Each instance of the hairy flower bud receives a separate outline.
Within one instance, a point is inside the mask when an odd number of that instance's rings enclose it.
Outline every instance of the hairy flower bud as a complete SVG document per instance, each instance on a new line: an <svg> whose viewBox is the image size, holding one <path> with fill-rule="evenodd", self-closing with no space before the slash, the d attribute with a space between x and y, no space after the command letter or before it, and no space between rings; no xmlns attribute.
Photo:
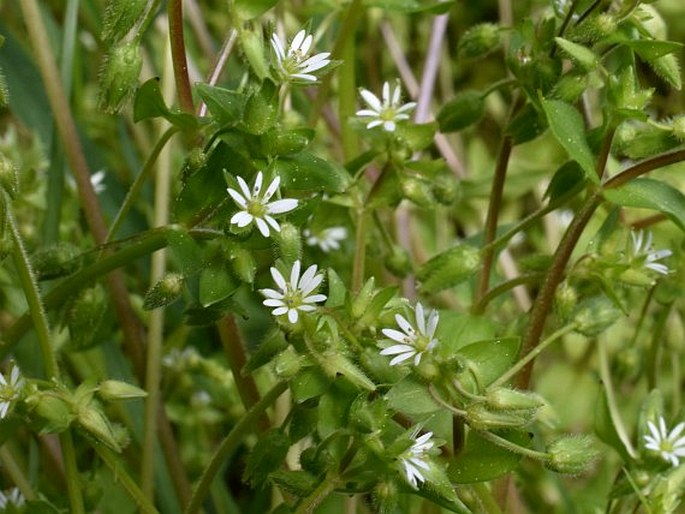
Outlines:
<svg viewBox="0 0 685 514"><path fill-rule="evenodd" d="M83 350L91 347L94 343L94 339L107 306L107 298L104 289L99 283L92 287L82 290L74 299L68 309L66 316L66 320L71 338L67 345L67 349L73 351Z"/></svg>
<svg viewBox="0 0 685 514"><path fill-rule="evenodd" d="M460 197L460 185L453 175L446 173L441 173L433 180L431 186L433 195L438 202L443 205L451 205Z"/></svg>
<svg viewBox="0 0 685 514"><path fill-rule="evenodd" d="M42 430L46 432L60 432L66 430L74 419L74 415L70 405L60 396L48 391L33 393L26 398L25 402L31 413L39 417L44 424Z"/></svg>
<svg viewBox="0 0 685 514"><path fill-rule="evenodd" d="M67 242L62 242L49 246L40 249L31 256L31 261L38 280L49 280L66 276L77 271L81 263L79 258L80 254L79 248Z"/></svg>
<svg viewBox="0 0 685 514"><path fill-rule="evenodd" d="M262 35L252 30L245 29L240 31L239 37L242 49L246 59L256 76L261 80L268 76L269 72L269 65L266 59L263 39Z"/></svg>
<svg viewBox="0 0 685 514"><path fill-rule="evenodd" d="M78 409L77 418L80 425L100 442L106 445L117 452L122 451L111 424L104 414L98 409L91 407L82 407Z"/></svg>
<svg viewBox="0 0 685 514"><path fill-rule="evenodd" d="M566 102L572 103L578 100L588 86L588 78L586 74L568 73L561 77L555 86L552 92L552 96Z"/></svg>
<svg viewBox="0 0 685 514"><path fill-rule="evenodd" d="M253 255L250 251L238 246L234 246L229 251L229 259L233 269L236 274L243 282L250 283L254 282L256 271L256 262Z"/></svg>
<svg viewBox="0 0 685 514"><path fill-rule="evenodd" d="M276 238L277 246L279 255L285 262L289 264L293 263L297 260L301 259L302 253L302 242L299 229L294 225L283 221L280 225L281 229Z"/></svg>
<svg viewBox="0 0 685 514"><path fill-rule="evenodd" d="M459 58L474 58L482 56L496 49L501 44L501 35L499 26L492 23L483 23L472 26L465 32L459 42L458 49Z"/></svg>
<svg viewBox="0 0 685 514"><path fill-rule="evenodd" d="M535 410L543 406L543 403L538 396L530 392L520 391L504 387L498 387L488 390L486 396L486 401L488 406L496 410Z"/></svg>
<svg viewBox="0 0 685 514"><path fill-rule="evenodd" d="M435 204L435 200L430 186L431 185L420 179L412 177L403 177L400 184L402 192L405 197L417 205L424 208L432 208Z"/></svg>
<svg viewBox="0 0 685 514"><path fill-rule="evenodd" d="M358 319L362 317L366 311L374 295L375 287L375 279L372 275L365 283L362 288L354 299L351 306L351 311L350 313L353 319Z"/></svg>
<svg viewBox="0 0 685 514"><path fill-rule="evenodd" d="M148 0L109 0L103 19L102 39L107 43L115 43L127 35L129 31L133 28L145 12Z"/></svg>
<svg viewBox="0 0 685 514"><path fill-rule="evenodd" d="M417 272L417 278L420 282L421 291L426 294L430 294L456 285L472 276L480 266L480 251L475 247L464 244L459 244L433 257L423 264Z"/></svg>
<svg viewBox="0 0 685 514"><path fill-rule="evenodd" d="M595 297L584 301L579 305L574 317L574 322L577 324L576 331L587 337L593 337L600 334L612 325L621 315L621 311L609 300L603 297Z"/></svg>
<svg viewBox="0 0 685 514"><path fill-rule="evenodd" d="M555 293L555 309L558 316L563 320L567 320L576 307L578 302L578 295L575 289L566 282L563 282L557 289Z"/></svg>
<svg viewBox="0 0 685 514"><path fill-rule="evenodd" d="M598 456L598 450L594 448L592 438L585 435L563 437L550 444L547 449L549 457L545 464L548 469L561 473L568 474L578 474L584 472Z"/></svg>
<svg viewBox="0 0 685 514"><path fill-rule="evenodd" d="M519 428L524 426L534 420L536 409L511 411L495 410L491 409L485 402L477 402L470 405L466 408L466 419L469 425L477 430L487 430L495 428Z"/></svg>
<svg viewBox="0 0 685 514"><path fill-rule="evenodd" d="M0 188L4 189L12 198L18 191L19 185L17 169L11 160L0 151Z"/></svg>
<svg viewBox="0 0 685 514"><path fill-rule="evenodd" d="M199 147L194 147L189 153L184 162L181 173L181 180L185 182L198 171L204 167L207 161L207 154Z"/></svg>
<svg viewBox="0 0 685 514"><path fill-rule="evenodd" d="M383 480L377 484L372 493L372 497L374 505L378 514L391 514L396 513L399 499L399 493L396 482L389 480Z"/></svg>
<svg viewBox="0 0 685 514"><path fill-rule="evenodd" d="M185 276L177 272L168 273L150 288L145 295L143 307L146 311L166 306L170 304L180 297L184 289L185 281Z"/></svg>
<svg viewBox="0 0 685 514"><path fill-rule="evenodd" d="M120 110L128 96L132 93L138 82L138 78L142 65L142 58L139 43L131 42L116 46L111 50L100 76L99 87L99 107L107 113L114 114Z"/></svg>
<svg viewBox="0 0 685 514"><path fill-rule="evenodd" d="M0 109L6 107L9 103L9 93L6 81L1 69L0 70Z"/></svg>
<svg viewBox="0 0 685 514"><path fill-rule="evenodd" d="M295 376L300 370L302 366L303 358L290 346L274 358L274 371L279 378L286 380Z"/></svg>
<svg viewBox="0 0 685 514"><path fill-rule="evenodd" d="M106 380L99 385L97 389L98 393L102 399L109 401L125 400L132 399L147 397L147 392L137 387L122 381L112 380Z"/></svg>

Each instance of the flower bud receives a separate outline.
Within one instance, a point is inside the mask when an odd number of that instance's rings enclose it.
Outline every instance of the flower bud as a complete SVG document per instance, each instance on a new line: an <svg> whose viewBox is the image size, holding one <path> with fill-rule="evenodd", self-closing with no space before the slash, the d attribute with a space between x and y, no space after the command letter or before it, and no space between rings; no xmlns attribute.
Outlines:
<svg viewBox="0 0 685 514"><path fill-rule="evenodd" d="M70 351L77 351L89 348L94 344L94 339L107 306L106 294L103 288L99 283L90 288L87 288L81 291L72 302L66 314L66 320L69 330L71 338L66 347Z"/></svg>
<svg viewBox="0 0 685 514"><path fill-rule="evenodd" d="M276 356L274 360L274 371L279 378L286 380L295 376L300 370L302 366L303 359L290 345L288 348Z"/></svg>
<svg viewBox="0 0 685 514"><path fill-rule="evenodd" d="M302 255L302 242L299 229L291 223L284 222L280 224L281 229L277 236L276 240L278 252L280 256L286 263L291 264L300 259Z"/></svg>
<svg viewBox="0 0 685 514"><path fill-rule="evenodd" d="M673 135L681 142L685 142L685 115L679 115L674 118L671 122L671 127L673 131Z"/></svg>
<svg viewBox="0 0 685 514"><path fill-rule="evenodd" d="M427 354L420 362L418 366L416 366L414 370L418 377L422 380L427 383L435 382L440 375L440 371L438 367L435 363L431 355Z"/></svg>
<svg viewBox="0 0 685 514"><path fill-rule="evenodd" d="M245 130L251 134L260 135L265 133L274 126L278 116L278 112L275 103L275 86L270 81L265 80L261 89L252 92L246 102L243 121Z"/></svg>
<svg viewBox="0 0 685 514"><path fill-rule="evenodd" d="M455 202L460 196L460 184L451 174L441 173L433 181L431 185L432 189L432 193L435 198L440 204L449 206Z"/></svg>
<svg viewBox="0 0 685 514"><path fill-rule="evenodd" d="M412 177L405 177L401 179L401 189L404 196L417 205L424 208L432 208L435 204L435 199L432 193L430 185L423 181L423 180Z"/></svg>
<svg viewBox="0 0 685 514"><path fill-rule="evenodd" d="M117 42L125 36L133 28L144 13L148 0L110 0L107 5L103 20L102 38L104 42L112 44Z"/></svg>
<svg viewBox="0 0 685 514"><path fill-rule="evenodd" d="M36 415L45 421L45 426L41 427L43 432L60 432L66 430L74 419L74 415L70 405L60 396L48 391L43 392L38 392L27 397L25 402L31 413Z"/></svg>
<svg viewBox="0 0 685 514"><path fill-rule="evenodd" d="M150 288L145 295L143 307L146 310L152 310L157 308L166 306L170 304L180 297L183 292L185 283L185 276L179 273L168 273Z"/></svg>
<svg viewBox="0 0 685 514"><path fill-rule="evenodd" d="M477 402L470 405L466 408L466 420L471 427L477 430L487 430L495 428L519 428L524 426L534 420L535 410L537 409L512 411L492 410L485 402Z"/></svg>
<svg viewBox="0 0 685 514"><path fill-rule="evenodd" d="M245 29L240 31L239 37L242 49L245 57L256 76L261 80L268 76L269 72L269 66L266 59L263 39L262 35L250 30Z"/></svg>
<svg viewBox="0 0 685 514"><path fill-rule="evenodd" d="M1 69L0 70L0 109L4 108L4 107L8 106L9 102L9 93L6 81Z"/></svg>
<svg viewBox="0 0 685 514"><path fill-rule="evenodd" d="M501 44L501 35L499 26L491 23L483 23L472 26L464 33L458 44L458 55L462 58L474 58L482 56L496 49Z"/></svg>
<svg viewBox="0 0 685 514"><path fill-rule="evenodd" d="M79 248L69 243L62 242L40 249L31 256L31 261L38 280L48 280L58 278L69 275L79 269L81 263L79 258L80 254Z"/></svg>
<svg viewBox="0 0 685 514"><path fill-rule="evenodd" d="M98 393L103 400L110 401L125 400L132 399L147 397L147 392L144 390L125 382L114 380L106 380L99 385L97 389Z"/></svg>
<svg viewBox="0 0 685 514"><path fill-rule="evenodd" d="M480 251L475 247L464 244L459 244L431 258L417 270L417 278L420 282L421 291L427 295L457 285L472 276L480 268Z"/></svg>
<svg viewBox="0 0 685 514"><path fill-rule="evenodd" d="M602 13L597 15L589 17L582 23L573 27L569 30L569 38L574 41L584 43L592 43L609 36L615 33L618 27L618 21L615 16L608 13Z"/></svg>
<svg viewBox="0 0 685 514"><path fill-rule="evenodd" d="M488 406L496 410L535 410L543 406L543 403L538 396L530 392L520 391L503 387L498 387L488 390L486 396L486 401Z"/></svg>
<svg viewBox="0 0 685 514"><path fill-rule="evenodd" d="M555 293L555 309L558 316L563 320L567 320L576 307L578 302L578 296L576 290L566 282L563 282L557 289Z"/></svg>
<svg viewBox="0 0 685 514"><path fill-rule="evenodd" d="M256 263L254 257L250 251L238 246L234 246L229 251L229 258L233 269L238 277L244 282L249 283L253 283L256 272Z"/></svg>
<svg viewBox="0 0 685 514"><path fill-rule="evenodd" d="M78 410L77 418L80 425L98 440L116 452L120 452L121 448L114 432L111 424L104 414L98 409L91 407L83 407Z"/></svg>
<svg viewBox="0 0 685 514"><path fill-rule="evenodd" d="M207 162L207 154L199 147L195 147L188 154L184 162L181 173L181 179L184 183L186 181L197 172L203 168Z"/></svg>
<svg viewBox="0 0 685 514"><path fill-rule="evenodd" d="M577 324L576 331L587 337L593 337L598 335L611 326L621 315L621 311L609 300L603 297L595 297L584 301L579 305L573 320Z"/></svg>
<svg viewBox="0 0 685 514"><path fill-rule="evenodd" d="M553 97L569 103L573 103L578 100L588 86L588 79L587 75L583 74L568 73L561 77L555 86L552 92Z"/></svg>
<svg viewBox="0 0 685 514"><path fill-rule="evenodd" d="M139 43L131 42L116 46L111 50L100 76L99 87L99 108L110 114L114 114L118 112L127 98L132 93L138 82L138 78L142 65L142 58Z"/></svg>
<svg viewBox="0 0 685 514"><path fill-rule="evenodd" d="M351 317L356 320L362 317L366 311L370 303L374 296L375 286L375 277L371 276L365 283L354 299L351 306Z"/></svg>
<svg viewBox="0 0 685 514"><path fill-rule="evenodd" d="M552 443L548 446L547 451L549 457L545 464L547 468L558 473L571 474L579 474L586 470L599 454L594 446L592 438L585 435L563 437Z"/></svg>
<svg viewBox="0 0 685 514"><path fill-rule="evenodd" d="M412 263L408 252L400 246L394 245L389 255L387 255L384 262L385 266L391 273L397 277L402 278L406 277L412 270Z"/></svg>
<svg viewBox="0 0 685 514"><path fill-rule="evenodd" d="M6 191L11 198L18 192L19 185L17 169L16 168L11 160L0 151L0 187Z"/></svg>
<svg viewBox="0 0 685 514"><path fill-rule="evenodd" d="M398 507L399 497L397 485L394 481L388 480L383 480L377 484L372 493L372 497L375 508L375 512L379 514L392 514L396 512Z"/></svg>

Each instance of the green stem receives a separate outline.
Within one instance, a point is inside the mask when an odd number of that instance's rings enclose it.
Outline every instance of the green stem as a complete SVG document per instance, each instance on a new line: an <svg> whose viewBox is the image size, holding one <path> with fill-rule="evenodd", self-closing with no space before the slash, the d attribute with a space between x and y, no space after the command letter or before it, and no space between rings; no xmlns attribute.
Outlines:
<svg viewBox="0 0 685 514"><path fill-rule="evenodd" d="M252 426L261 417L263 412L287 389L287 382L279 382L256 403L233 428L219 446L212 457L209 464L203 473L194 491L190 501L184 512L186 514L194 514L198 512L214 478L227 457L234 451L238 444L249 432Z"/></svg>
<svg viewBox="0 0 685 514"><path fill-rule="evenodd" d="M357 223L355 239L355 252L353 261L352 280L352 291L357 292L361 289L364 280L366 253L366 242L367 234L368 214L363 206L362 206L357 209Z"/></svg>
<svg viewBox="0 0 685 514"><path fill-rule="evenodd" d="M551 456L547 453L541 452L520 446L493 433L488 431L481 431L477 431L479 436L505 449L517 454L538 460L546 461Z"/></svg>
<svg viewBox="0 0 685 514"><path fill-rule="evenodd" d="M362 0L353 0L349 5L334 47L331 58L335 60L342 57L347 44L347 40L353 36L359 19L364 11ZM315 126L320 116L324 104L329 94L331 86L332 74L330 73L322 77L322 81L317 91L317 95L314 101L308 122L310 127Z"/></svg>
<svg viewBox="0 0 685 514"><path fill-rule="evenodd" d="M548 347L551 343L576 329L577 325L573 323L560 328L539 344L531 351L522 358L506 372L491 384L490 387L498 387L503 385L517 374L524 367L531 362Z"/></svg>
<svg viewBox="0 0 685 514"><path fill-rule="evenodd" d="M329 473L326 477L312 493L299 504L295 514L313 514L315 510L335 489L339 484L339 477L337 474Z"/></svg>
<svg viewBox="0 0 685 514"><path fill-rule="evenodd" d="M491 491L485 483L481 482L477 482L470 485L471 490L478 499L482 508L483 508L485 514L502 514L502 511L493 496Z"/></svg>
<svg viewBox="0 0 685 514"><path fill-rule="evenodd" d="M481 300L485 295L489 287L490 277L495 255L495 249L490 244L495 240L499 211L501 206L504 186L508 164L513 145L512 140L510 136L505 136L502 141L500 147L490 195L490 200L487 213L483 237L482 265L477 286L473 312L476 314L481 313L474 308L482 304Z"/></svg>
<svg viewBox="0 0 685 514"><path fill-rule="evenodd" d="M611 189L619 187L632 180L642 175L654 170L668 165L677 163L685 160L685 149L681 149L662 154L646 159L619 173L607 180L602 187L603 190Z"/></svg>
<svg viewBox="0 0 685 514"><path fill-rule="evenodd" d="M151 24L157 16L157 11L162 0L154 0L153 4L149 8L142 23L141 24L134 38L134 42L140 43L145 33Z"/></svg>
<svg viewBox="0 0 685 514"><path fill-rule="evenodd" d="M563 237L554 255L553 260L532 309L528 328L523 343L521 353L526 355L534 350L538 343L543 332L545 323L552 306L556 289L564 275L566 266L583 231L601 201L601 196L596 192L592 192L571 223ZM523 389L528 389L534 361L530 361L523 369L519 377L518 386Z"/></svg>
<svg viewBox="0 0 685 514"><path fill-rule="evenodd" d="M596 167L596 171L597 175L600 180L603 178L606 167L607 162L610 154L611 147L616 129L616 125L611 125L608 130L603 142L597 162Z"/></svg>
<svg viewBox="0 0 685 514"><path fill-rule="evenodd" d="M355 107L357 95L356 90L356 84L355 69L356 65L355 42L354 38L348 38L343 49L342 56L343 63L339 69L339 72L338 117L341 123L341 139L344 159L346 162L352 159L358 152L359 144L357 135L351 125L346 120L355 115Z"/></svg>
<svg viewBox="0 0 685 514"><path fill-rule="evenodd" d="M59 439L62 450L67 488L70 501L70 514L85 514L85 511L82 494L82 486L79 476L79 472L76 461L76 453L72 436L72 431L69 429L59 435Z"/></svg>
<svg viewBox="0 0 685 514"><path fill-rule="evenodd" d="M141 512L145 514L159 514L157 510L154 506L143 493L136 483L131 477L120 463L118 459L111 450L104 446L99 444L94 444L93 447L101 458L109 468L114 476L116 481L120 483L137 505Z"/></svg>
<svg viewBox="0 0 685 514"><path fill-rule="evenodd" d="M174 74L178 94L179 104L182 111L189 113L194 113L194 108L188 70L184 38L182 0L168 0L168 15L169 33Z"/></svg>
<svg viewBox="0 0 685 514"><path fill-rule="evenodd" d="M570 22L577 7L581 0L573 0L573 1L563 21L558 33L558 37L563 37L563 35ZM557 44L552 46L550 53L550 57L553 57L556 51Z"/></svg>
<svg viewBox="0 0 685 514"><path fill-rule="evenodd" d="M0 461L4 470L13 482L19 489L25 498L29 501L35 500L37 497L29 481L17 462L7 444L4 444L0 449Z"/></svg>
<svg viewBox="0 0 685 514"><path fill-rule="evenodd" d="M105 241L110 242L116 234L122 223L124 218L127 214L138 197L143 186L153 170L153 167L160 153L172 136L178 132L177 127L170 127L160 138L147 159L142 169L131 186L124 200L111 225Z"/></svg>
<svg viewBox="0 0 685 514"><path fill-rule="evenodd" d="M519 276L498 285L494 287L486 293L474 307L474 312L484 312L488 303L500 295L520 285L535 283L540 282L543 277L543 274L538 272Z"/></svg>

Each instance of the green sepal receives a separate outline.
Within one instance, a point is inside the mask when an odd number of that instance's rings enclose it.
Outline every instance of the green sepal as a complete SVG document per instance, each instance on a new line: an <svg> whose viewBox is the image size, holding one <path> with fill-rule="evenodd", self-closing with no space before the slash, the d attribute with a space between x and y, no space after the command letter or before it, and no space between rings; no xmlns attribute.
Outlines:
<svg viewBox="0 0 685 514"><path fill-rule="evenodd" d="M181 130L195 130L198 125L198 120L192 115L187 113L173 112L167 107L161 92L159 84L159 78L155 77L142 84L135 95L133 111L133 117L135 123L146 119L162 117Z"/></svg>
<svg viewBox="0 0 685 514"><path fill-rule="evenodd" d="M442 106L437 116L437 120L441 132L445 133L459 131L478 122L483 117L485 110L485 102L482 92L474 90L466 90L459 93L452 99Z"/></svg>

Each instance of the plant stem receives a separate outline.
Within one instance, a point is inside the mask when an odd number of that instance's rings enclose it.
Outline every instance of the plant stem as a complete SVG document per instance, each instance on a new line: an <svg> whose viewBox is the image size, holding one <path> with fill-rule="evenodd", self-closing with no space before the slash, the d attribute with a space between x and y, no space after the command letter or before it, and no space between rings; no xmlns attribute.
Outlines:
<svg viewBox="0 0 685 514"><path fill-rule="evenodd" d="M279 382L269 391L251 408L233 428L219 446L212 457L193 493L190 502L183 513L188 514L194 514L200 510L203 501L210 488L211 484L224 461L235 449L240 441L247 435L248 431L259 418L262 414L287 388L287 382Z"/></svg>
<svg viewBox="0 0 685 514"><path fill-rule="evenodd" d="M482 265L480 273L474 301L474 306L479 306L489 287L490 276L495 255L495 249L489 244L495 239L499 212L502 201L503 191L508 164L512 149L512 140L510 136L505 136L502 140L499 151L490 196L490 200L487 213L483 237ZM474 311L477 315L480 312Z"/></svg>
<svg viewBox="0 0 685 514"><path fill-rule="evenodd" d="M343 62L339 69L339 82L338 117L341 123L341 140L344 160L349 161L358 153L359 143L357 135L351 126L346 120L355 114L355 107L357 94L356 87L355 66L356 68L355 42L354 38L348 38L343 48L342 55Z"/></svg>
<svg viewBox="0 0 685 514"><path fill-rule="evenodd" d="M115 478L115 480L121 484L135 502L140 510L145 514L159 514L157 510L137 485L136 483L122 466L117 458L108 447L98 444L91 445L101 458L110 469Z"/></svg>
<svg viewBox="0 0 685 514"><path fill-rule="evenodd" d="M494 498L491 491L485 483L477 482L470 485L472 491L477 497L480 502L481 507L484 509L485 514L502 514L502 512Z"/></svg>
<svg viewBox="0 0 685 514"><path fill-rule="evenodd" d="M105 242L109 242L113 239L121 225L124 218L138 197L143 186L153 170L153 167L160 153L172 136L178 132L177 127L169 127L164 133L157 142L151 153L149 155L142 169L135 179L126 196L109 229Z"/></svg>
<svg viewBox="0 0 685 514"><path fill-rule="evenodd" d="M521 354L526 355L534 350L540 340L548 314L551 309L556 289L563 277L568 262L581 234L601 201L601 195L597 192L592 192L571 223L563 237L554 255L553 260L539 293L534 302L526 335L522 347ZM527 388L530 382L534 361L530 361L522 370L518 380L518 386L523 389Z"/></svg>
<svg viewBox="0 0 685 514"><path fill-rule="evenodd" d="M685 149L681 149L665 153L646 159L619 173L609 179L603 184L602 189L605 190L616 188L621 186L633 179L654 170L668 165L677 163L685 160Z"/></svg>
<svg viewBox="0 0 685 514"><path fill-rule="evenodd" d="M9 230L13 245L13 259L35 329L41 350L42 359L48 379L59 380L59 370L56 357L52 347L49 327L47 317L38 290L37 284L16 223L7 194L3 190L1 194L4 205ZM76 455L70 430L65 430L59 438L62 451L70 505L72 514L85 514L78 471L76 463Z"/></svg>
<svg viewBox="0 0 685 514"><path fill-rule="evenodd" d="M0 461L4 470L19 489L25 498L29 501L35 500L37 497L29 481L17 462L7 444L4 444L0 449Z"/></svg>
<svg viewBox="0 0 685 514"><path fill-rule="evenodd" d="M538 460L546 460L550 457L548 453L541 452L520 446L493 433L488 431L477 431L479 436L505 449L517 454Z"/></svg>
<svg viewBox="0 0 685 514"><path fill-rule="evenodd" d="M174 73L179 103L181 110L188 113L194 113L194 108L190 82L188 74L188 70L184 38L182 0L168 0L168 17L169 33Z"/></svg>
<svg viewBox="0 0 685 514"><path fill-rule="evenodd" d="M577 324L573 323L560 328L535 347L533 350L528 353L506 372L491 384L490 387L498 387L503 385L521 370L525 366L534 359L552 343L556 340L576 329Z"/></svg>
<svg viewBox="0 0 685 514"><path fill-rule="evenodd" d="M504 293L520 285L540 282L543 277L543 274L538 272L519 276L497 285L490 290L480 299L479 303L474 306L473 311L480 313L484 312L489 302Z"/></svg>
<svg viewBox="0 0 685 514"><path fill-rule="evenodd" d="M251 375L244 375L242 371L247 361L243 341L233 315L229 313L216 323L226 358L230 366L239 395L246 412L260 400L259 393L255 382ZM268 429L270 425L268 417L263 412L258 419L257 424L260 430L264 431Z"/></svg>
<svg viewBox="0 0 685 514"><path fill-rule="evenodd" d="M357 207L357 224L355 238L355 249L352 274L352 291L357 292L361 289L364 279L366 252L366 246L368 215L364 206Z"/></svg>
<svg viewBox="0 0 685 514"><path fill-rule="evenodd" d="M313 514L315 510L331 492L333 492L339 483L339 475L330 472L326 477L312 493L299 504L295 514Z"/></svg>

